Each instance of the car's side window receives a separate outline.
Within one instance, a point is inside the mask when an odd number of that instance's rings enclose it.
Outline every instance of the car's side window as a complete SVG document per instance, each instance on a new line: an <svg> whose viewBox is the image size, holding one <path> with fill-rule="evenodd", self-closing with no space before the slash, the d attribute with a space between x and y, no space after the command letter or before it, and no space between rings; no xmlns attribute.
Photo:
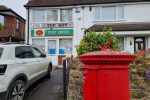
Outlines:
<svg viewBox="0 0 150 100"><path fill-rule="evenodd" d="M34 58L34 56L32 52L29 47L25 47L21 46L23 47L16 47L15 52L15 56L18 58Z"/></svg>
<svg viewBox="0 0 150 100"><path fill-rule="evenodd" d="M36 59L37 58L42 57L41 54L42 56L42 52L38 49L34 47L31 47L31 49Z"/></svg>

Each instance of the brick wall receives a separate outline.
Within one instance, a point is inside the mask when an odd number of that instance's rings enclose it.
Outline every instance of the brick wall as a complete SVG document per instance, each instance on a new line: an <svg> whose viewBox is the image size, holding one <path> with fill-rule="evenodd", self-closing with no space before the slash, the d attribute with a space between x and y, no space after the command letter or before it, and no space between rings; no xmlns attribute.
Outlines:
<svg viewBox="0 0 150 100"><path fill-rule="evenodd" d="M16 22L17 18L14 16L8 15L4 16L7 18L5 18L6 20L5 27L3 29L0 33L0 35L14 35L12 34L17 33L16 36L22 38L24 38L25 34L25 21L24 23L21 19L19 22L19 30L16 30Z"/></svg>

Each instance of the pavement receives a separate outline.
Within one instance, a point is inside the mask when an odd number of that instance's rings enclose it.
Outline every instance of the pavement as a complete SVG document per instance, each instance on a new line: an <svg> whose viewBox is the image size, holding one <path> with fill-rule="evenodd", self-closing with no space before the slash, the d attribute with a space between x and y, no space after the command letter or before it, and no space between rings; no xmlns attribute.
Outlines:
<svg viewBox="0 0 150 100"><path fill-rule="evenodd" d="M23 100L63 100L63 89L61 88L63 84L63 71L62 69L58 69L58 68L54 70L51 73L51 79L42 79L38 81L38 82L34 84L26 90L25 96Z"/></svg>

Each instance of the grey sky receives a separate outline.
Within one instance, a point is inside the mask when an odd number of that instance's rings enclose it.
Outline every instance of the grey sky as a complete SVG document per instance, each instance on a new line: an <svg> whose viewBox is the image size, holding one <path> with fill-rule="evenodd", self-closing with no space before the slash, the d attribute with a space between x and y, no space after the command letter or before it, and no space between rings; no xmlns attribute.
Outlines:
<svg viewBox="0 0 150 100"><path fill-rule="evenodd" d="M24 5L29 1L27 0L0 0L0 5L4 5L8 7L9 8L10 8L14 11L25 19L26 19L26 10L23 5Z"/></svg>

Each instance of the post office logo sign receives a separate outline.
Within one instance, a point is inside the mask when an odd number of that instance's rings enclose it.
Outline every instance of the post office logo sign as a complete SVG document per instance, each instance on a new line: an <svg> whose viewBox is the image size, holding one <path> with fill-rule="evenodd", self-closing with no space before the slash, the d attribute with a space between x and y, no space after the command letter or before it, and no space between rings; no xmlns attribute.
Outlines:
<svg viewBox="0 0 150 100"><path fill-rule="evenodd" d="M36 30L36 35L40 36L43 35L43 31L42 30L38 30L37 32Z"/></svg>

